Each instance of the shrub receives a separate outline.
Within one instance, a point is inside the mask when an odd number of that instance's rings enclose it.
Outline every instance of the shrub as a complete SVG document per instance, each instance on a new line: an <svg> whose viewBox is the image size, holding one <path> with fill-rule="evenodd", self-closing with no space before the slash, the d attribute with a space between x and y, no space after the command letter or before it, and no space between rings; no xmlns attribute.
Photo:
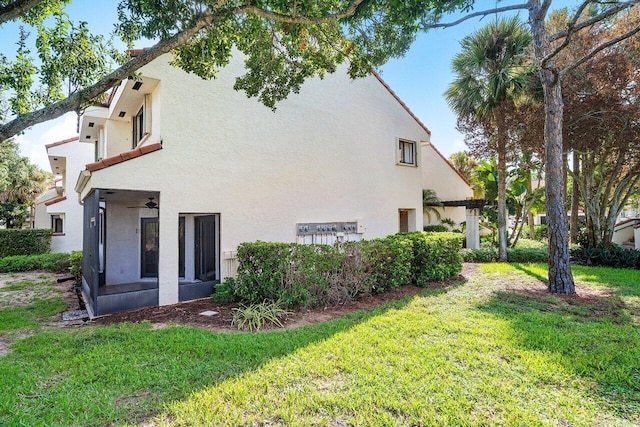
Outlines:
<svg viewBox="0 0 640 427"><path fill-rule="evenodd" d="M458 233L429 233L417 232L390 236L383 238L343 243L340 249L326 245L305 245L267 242L243 243L238 247L238 271L236 279L228 279L216 288L216 292L211 296L218 301L241 300L251 304L267 301L277 301L285 307L336 305L373 292L381 292L414 282L424 286L428 280L438 280L456 275L461 271L462 261L460 254L462 235Z"/></svg>
<svg viewBox="0 0 640 427"><path fill-rule="evenodd" d="M423 226L423 231L428 232L447 232L449 231L448 227L442 224L437 224L435 225L427 225Z"/></svg>
<svg viewBox="0 0 640 427"><path fill-rule="evenodd" d="M248 330L252 332L261 330L265 325L283 327L283 322L287 315L292 314L281 308L277 302L269 302L265 301L258 304L251 304L247 306L242 305L238 308L234 308L234 313L232 323L242 330Z"/></svg>
<svg viewBox="0 0 640 427"><path fill-rule="evenodd" d="M21 255L36 255L49 253L50 249L52 230L48 229L0 229L0 258Z"/></svg>
<svg viewBox="0 0 640 427"><path fill-rule="evenodd" d="M427 282L431 280L441 280L452 277L457 276L462 269L462 265L463 259L461 253L463 236L459 233L451 232L423 233L415 232L402 235L405 239L411 240L413 253L412 266L412 278L415 285L422 287L426 286Z"/></svg>
<svg viewBox="0 0 640 427"><path fill-rule="evenodd" d="M515 263L534 262L539 262L546 263L548 260L548 248L545 244L544 246L532 247L525 247L507 248L507 261ZM473 249L462 249L462 255L465 262L485 263L497 261L499 256L497 248L491 247L483 247L485 248Z"/></svg>
<svg viewBox="0 0 640 427"><path fill-rule="evenodd" d="M69 257L69 262L70 264L69 271L74 277L77 284L80 285L82 282L82 260L83 255L82 251L72 251Z"/></svg>
<svg viewBox="0 0 640 427"><path fill-rule="evenodd" d="M521 235L523 238L527 238L533 240L541 241L542 240L547 240L548 236L548 226L545 224L538 225L534 225L534 229L535 235L533 236L529 236L529 227L524 225Z"/></svg>
<svg viewBox="0 0 640 427"><path fill-rule="evenodd" d="M533 262L548 263L548 247L541 248L541 247L536 248L532 247L526 248L515 248L507 248L507 256L508 262L520 263Z"/></svg>
<svg viewBox="0 0 640 427"><path fill-rule="evenodd" d="M619 268L629 268L640 269L640 251L633 249L627 249L617 245L613 245L609 247L602 245L594 248L588 247L580 247L571 249L571 256L576 263L594 266L607 266Z"/></svg>
<svg viewBox="0 0 640 427"><path fill-rule="evenodd" d="M498 250L494 247L482 247L478 249L463 249L461 252L463 258L465 262L487 263L496 261L498 258Z"/></svg>
<svg viewBox="0 0 640 427"><path fill-rule="evenodd" d="M215 286L215 292L211 295L213 300L217 302L224 303L228 303L236 301L236 297L234 292L235 284L235 278L227 278L224 282L220 283Z"/></svg>
<svg viewBox="0 0 640 427"><path fill-rule="evenodd" d="M69 271L70 264L69 259L69 254L63 253L33 255L23 255L11 256L0 258L0 273L18 272L36 270L42 270L60 273Z"/></svg>
<svg viewBox="0 0 640 427"><path fill-rule="evenodd" d="M364 240L354 244L360 247L361 255L361 272L364 278L365 286L373 292L381 292L399 287L411 283L413 250L411 241L402 235L397 235L369 240Z"/></svg>

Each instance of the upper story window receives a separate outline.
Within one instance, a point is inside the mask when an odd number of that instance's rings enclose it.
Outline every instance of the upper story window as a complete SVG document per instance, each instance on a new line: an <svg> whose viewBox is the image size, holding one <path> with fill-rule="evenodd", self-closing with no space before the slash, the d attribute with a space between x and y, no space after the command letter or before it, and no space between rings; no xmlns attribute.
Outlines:
<svg viewBox="0 0 640 427"><path fill-rule="evenodd" d="M135 149L138 145L147 135L151 133L151 96L147 94L144 98L143 104L137 113L132 117L132 148Z"/></svg>
<svg viewBox="0 0 640 427"><path fill-rule="evenodd" d="M141 141L145 134L144 117L144 106L142 106L138 112L133 118L133 131L132 148L136 148L139 142Z"/></svg>
<svg viewBox="0 0 640 427"><path fill-rule="evenodd" d="M417 166L417 145L415 141L413 141L402 139L398 139L398 163L404 165Z"/></svg>

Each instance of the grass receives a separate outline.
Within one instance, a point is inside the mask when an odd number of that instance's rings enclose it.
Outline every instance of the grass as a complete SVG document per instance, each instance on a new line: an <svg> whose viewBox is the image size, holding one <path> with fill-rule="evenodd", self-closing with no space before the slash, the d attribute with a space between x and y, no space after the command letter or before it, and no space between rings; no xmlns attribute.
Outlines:
<svg viewBox="0 0 640 427"><path fill-rule="evenodd" d="M285 331L223 334L187 327L152 328L149 324L83 328L79 330L42 332L14 343L11 352L0 359L0 425L118 425L124 423L154 425L559 425L636 425L640 423L640 334L638 330L640 271L574 267L579 297L551 296L544 291L545 266L541 264L484 264L469 281L455 283L446 288L426 290L425 294L321 324Z"/></svg>
<svg viewBox="0 0 640 427"><path fill-rule="evenodd" d="M18 331L37 327L41 323L52 316L61 312L66 308L66 303L59 297L52 298L36 301L32 304L27 306L12 308L7 308L0 310L0 332Z"/></svg>

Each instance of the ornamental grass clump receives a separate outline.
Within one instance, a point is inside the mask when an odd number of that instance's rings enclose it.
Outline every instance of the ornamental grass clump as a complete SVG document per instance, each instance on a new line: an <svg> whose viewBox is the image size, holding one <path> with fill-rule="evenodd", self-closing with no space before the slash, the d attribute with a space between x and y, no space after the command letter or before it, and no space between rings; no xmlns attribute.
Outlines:
<svg viewBox="0 0 640 427"><path fill-rule="evenodd" d="M234 313L231 323L241 330L248 330L251 332L256 332L268 327L282 327L286 317L292 313L285 310L276 302L263 301L262 303L245 305L241 304L240 307L233 309Z"/></svg>

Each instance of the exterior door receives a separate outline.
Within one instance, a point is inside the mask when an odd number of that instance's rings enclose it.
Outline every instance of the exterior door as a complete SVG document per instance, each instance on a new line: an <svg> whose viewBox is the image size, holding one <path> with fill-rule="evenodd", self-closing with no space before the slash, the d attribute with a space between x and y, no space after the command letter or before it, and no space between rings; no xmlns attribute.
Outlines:
<svg viewBox="0 0 640 427"><path fill-rule="evenodd" d="M199 216L195 217L195 231L194 235L195 239L195 274L196 278L205 281L218 280L218 273L217 269L218 263L217 215L207 215L205 216Z"/></svg>
<svg viewBox="0 0 640 427"><path fill-rule="evenodd" d="M158 218L141 218L141 225L141 277L158 277L159 243L159 229Z"/></svg>

